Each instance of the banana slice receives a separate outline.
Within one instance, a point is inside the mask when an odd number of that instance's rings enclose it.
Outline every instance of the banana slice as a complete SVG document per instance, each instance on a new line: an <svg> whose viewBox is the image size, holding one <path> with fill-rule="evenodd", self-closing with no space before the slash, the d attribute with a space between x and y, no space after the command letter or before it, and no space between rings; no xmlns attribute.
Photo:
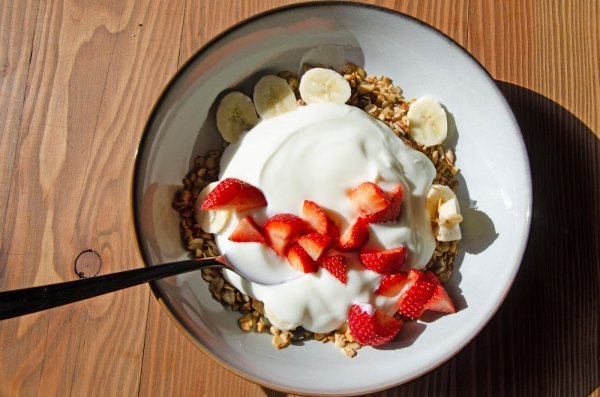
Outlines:
<svg viewBox="0 0 600 397"><path fill-rule="evenodd" d="M258 113L264 120L296 109L297 105L296 99L293 91L285 79L279 77L274 75L266 75L258 81L254 88L253 99Z"/></svg>
<svg viewBox="0 0 600 397"><path fill-rule="evenodd" d="M440 104L430 97L422 97L411 104L407 113L408 125L408 131L415 141L425 146L433 146L441 144L447 138L447 118L446 113Z"/></svg>
<svg viewBox="0 0 600 397"><path fill-rule="evenodd" d="M431 187L426 198L426 206L430 216L431 221L437 223L437 229L435 233L437 241L452 241L461 239L460 223L463 219L455 193L447 186L436 184Z"/></svg>
<svg viewBox="0 0 600 397"><path fill-rule="evenodd" d="M351 95L351 89L349 84L342 75L332 70L323 68L314 68L307 71L302 77L299 86L299 91L302 98L306 104L326 102L342 104L347 102Z"/></svg>
<svg viewBox="0 0 600 397"><path fill-rule="evenodd" d="M194 206L194 216L200 227L206 232L215 234L221 232L228 224L231 218L231 212L224 210L202 210L201 206L206 197L219 183L218 181L209 184L200 192Z"/></svg>
<svg viewBox="0 0 600 397"><path fill-rule="evenodd" d="M457 199L454 197L438 206L438 221L440 225L452 223L454 224L462 222L463 218L460 211Z"/></svg>
<svg viewBox="0 0 600 397"><path fill-rule="evenodd" d="M455 222L455 224L444 225L440 225L437 232L436 237L437 241L447 242L451 241L460 240L462 237L459 224Z"/></svg>
<svg viewBox="0 0 600 397"><path fill-rule="evenodd" d="M236 142L242 133L250 129L258 123L258 119L254 105L251 99L240 92L231 92L222 98L217 109L216 117L217 127L225 141L232 143Z"/></svg>
<svg viewBox="0 0 600 397"><path fill-rule="evenodd" d="M448 186L437 184L433 184L427 194L426 199L426 204L431 220L434 221L438 219L438 209L440 205L452 199L456 199L456 195Z"/></svg>

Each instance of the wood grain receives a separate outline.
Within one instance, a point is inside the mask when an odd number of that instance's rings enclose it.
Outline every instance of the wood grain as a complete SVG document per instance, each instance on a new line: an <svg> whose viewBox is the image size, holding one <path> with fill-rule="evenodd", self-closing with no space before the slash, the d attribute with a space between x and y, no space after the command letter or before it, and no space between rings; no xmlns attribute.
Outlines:
<svg viewBox="0 0 600 397"><path fill-rule="evenodd" d="M486 68L497 79L531 89L555 101L574 114L599 137L599 115L600 107L595 99L600 96L600 51L599 46L600 28L597 21L600 16L600 4L596 1L581 1L575 5L560 1L534 1L512 2L472 1L469 8L469 33L466 47ZM502 23L489 23L495 20Z"/></svg>
<svg viewBox="0 0 600 397"><path fill-rule="evenodd" d="M35 22L38 10L38 2L19 2L12 7L8 2L0 2L0 124L2 131L0 139L0 227L4 228L7 204L15 161L16 149L26 88L27 77L30 67L30 60L33 42ZM0 251L0 255L5 255L4 251ZM2 268L0 268L0 277L2 274Z"/></svg>
<svg viewBox="0 0 600 397"><path fill-rule="evenodd" d="M0 1L0 195L0 288L8 289L77 278L72 265L79 252L94 248L102 258L101 274L139 266L129 215L130 174L136 146L151 107L166 82L189 57L215 35L244 18L295 1L275 0L237 0L217 2L207 0ZM374 0L369 3L402 11L437 27L470 51L498 81L522 128L531 162L535 195L531 238L522 268L504 305L480 335L453 359L412 383L377 394L382 396L445 395L585 396L600 384L599 351L600 205L600 108L596 99L600 97L600 4L596 1L563 2L558 0L501 2L477 0L425 1ZM146 287L139 288L0 323L0 396L67 395L182 396L242 396L286 395L253 384L224 369L193 346L172 323Z"/></svg>
<svg viewBox="0 0 600 397"><path fill-rule="evenodd" d="M138 139L153 101L177 66L175 49L180 37L183 5L175 8L172 2L143 4L105 1L88 4L57 2L41 2L35 26L34 45L30 67L7 213L24 215L7 217L2 242L2 289L74 279L73 262L82 250L92 248L99 253L103 261L101 274L140 265L132 239L128 198L130 172ZM0 395L134 395L138 393L149 292L144 286L46 312L3 322L0 331L3 358L0 367L4 381L0 384ZM144 22L152 28L140 30Z"/></svg>

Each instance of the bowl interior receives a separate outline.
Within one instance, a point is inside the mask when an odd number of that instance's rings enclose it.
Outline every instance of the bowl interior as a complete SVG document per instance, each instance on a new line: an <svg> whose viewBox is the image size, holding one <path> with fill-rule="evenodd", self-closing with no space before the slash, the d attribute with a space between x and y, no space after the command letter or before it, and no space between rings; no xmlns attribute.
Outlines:
<svg viewBox="0 0 600 397"><path fill-rule="evenodd" d="M214 122L215 102L224 91L234 88L251 94L253 85L262 75L283 70L299 71L303 61L341 66L347 60L365 68L369 74L388 75L402 88L407 98L429 95L443 103L450 115L448 146L454 149L460 173L460 202L464 217L463 234L455 272L447 287L460 310L454 315L425 317L424 321L405 325L396 341L382 348L362 348L356 358L349 359L332 346L313 341L279 351L274 349L269 335L242 332L237 325L238 314L225 309L210 297L206 284L198 272L155 282L154 290L183 330L208 353L237 373L273 388L312 394L344 393L357 394L385 388L410 380L440 365L464 346L487 322L503 300L520 264L529 231L531 188L528 161L518 127L508 106L487 72L456 43L421 22L394 12L358 4L320 3L280 9L246 21L226 32L203 48L175 77L155 107L139 149L134 178L133 206L138 241L146 266L184 258L187 254L180 241L177 214L170 206L173 196L196 156L222 144Z"/></svg>

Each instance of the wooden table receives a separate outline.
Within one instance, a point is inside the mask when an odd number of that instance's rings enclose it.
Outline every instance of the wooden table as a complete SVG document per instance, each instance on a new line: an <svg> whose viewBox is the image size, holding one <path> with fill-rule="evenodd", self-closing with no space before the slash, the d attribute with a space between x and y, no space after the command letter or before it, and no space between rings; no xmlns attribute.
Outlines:
<svg viewBox="0 0 600 397"><path fill-rule="evenodd" d="M292 1L112 0L0 0L0 290L78 279L73 262L82 251L93 249L101 256L101 275L142 265L134 244L130 213L130 178L137 144L154 100L181 65L211 37L248 16ZM417 380L379 395L464 395L585 396L600 385L599 353L600 203L600 6L598 1L503 1L452 0L382 1L370 2L402 11L437 27L466 48L487 68L505 94L523 130L533 172L534 212L530 243L518 277L503 306L480 335L452 360ZM278 396L284 393L267 390L228 372L195 348L172 324L146 285L72 305L0 322L0 396L192 396Z"/></svg>

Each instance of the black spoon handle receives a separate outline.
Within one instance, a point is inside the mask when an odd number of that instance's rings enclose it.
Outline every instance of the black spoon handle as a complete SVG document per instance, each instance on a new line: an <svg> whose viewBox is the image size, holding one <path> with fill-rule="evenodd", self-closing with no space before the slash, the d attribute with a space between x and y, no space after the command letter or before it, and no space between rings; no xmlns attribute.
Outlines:
<svg viewBox="0 0 600 397"><path fill-rule="evenodd" d="M67 304L123 289L162 278L210 267L225 266L222 257L204 259L186 260L109 274L101 276L66 282L16 290L0 292L0 320L6 319L31 313Z"/></svg>

